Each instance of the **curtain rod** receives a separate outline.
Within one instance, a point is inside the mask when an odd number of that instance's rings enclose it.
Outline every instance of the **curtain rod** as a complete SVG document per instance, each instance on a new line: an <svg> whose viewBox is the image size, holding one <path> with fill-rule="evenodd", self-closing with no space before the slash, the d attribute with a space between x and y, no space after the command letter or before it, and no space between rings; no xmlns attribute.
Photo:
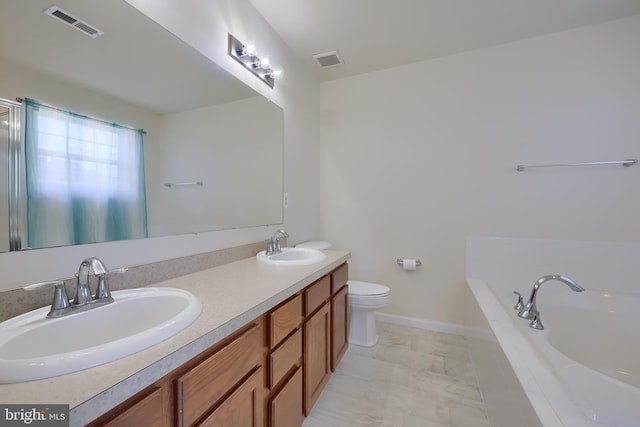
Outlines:
<svg viewBox="0 0 640 427"><path fill-rule="evenodd" d="M129 126L125 126L118 123L112 122L105 120L93 117L88 115L75 113L71 112L71 113L86 117L90 119L94 120L108 124L114 124L126 128L133 130L141 130L144 135L148 133L143 129L136 128ZM63 112L70 113L70 111L66 110L56 107L44 104L39 104L41 105L58 110ZM19 103L23 103L25 99L16 96L15 100Z"/></svg>

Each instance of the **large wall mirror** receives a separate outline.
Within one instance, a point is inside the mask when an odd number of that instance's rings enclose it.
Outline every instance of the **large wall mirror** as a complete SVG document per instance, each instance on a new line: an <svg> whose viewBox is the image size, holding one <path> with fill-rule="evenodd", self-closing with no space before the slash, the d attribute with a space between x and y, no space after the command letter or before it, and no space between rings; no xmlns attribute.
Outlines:
<svg viewBox="0 0 640 427"><path fill-rule="evenodd" d="M79 0L60 0L55 3L60 13L45 14L52 6L51 0L4 1L0 18L0 98L13 101L17 98L32 99L41 104L82 116L137 129L143 129L144 176L146 185L146 237L206 232L234 228L283 223L283 113L281 108L263 97L122 0L93 1ZM21 243L18 248L11 248L8 213L12 172L9 168L9 136L12 131L6 108L0 108L0 163L0 186L0 251L65 245L67 243L30 245L28 217L39 214L33 206L29 213L27 179L24 164L24 141L20 141L17 189L21 196L18 208ZM82 22L81 30L62 22L70 16ZM19 124L23 123L25 114L23 102ZM95 30L104 33L96 37L87 35Z"/></svg>

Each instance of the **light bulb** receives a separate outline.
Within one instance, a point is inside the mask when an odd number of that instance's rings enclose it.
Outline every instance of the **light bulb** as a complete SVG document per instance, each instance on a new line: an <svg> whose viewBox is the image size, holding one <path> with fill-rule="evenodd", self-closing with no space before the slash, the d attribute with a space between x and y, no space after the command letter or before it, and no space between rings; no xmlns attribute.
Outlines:
<svg viewBox="0 0 640 427"><path fill-rule="evenodd" d="M260 59L260 67L266 70L268 70L270 65L270 61L269 58L265 57Z"/></svg>
<svg viewBox="0 0 640 427"><path fill-rule="evenodd" d="M250 43L243 47L243 55L254 55L256 54L256 50L255 45L254 45Z"/></svg>
<svg viewBox="0 0 640 427"><path fill-rule="evenodd" d="M266 78L275 79L280 77L281 76L283 71L280 69L270 69L266 71L265 76Z"/></svg>

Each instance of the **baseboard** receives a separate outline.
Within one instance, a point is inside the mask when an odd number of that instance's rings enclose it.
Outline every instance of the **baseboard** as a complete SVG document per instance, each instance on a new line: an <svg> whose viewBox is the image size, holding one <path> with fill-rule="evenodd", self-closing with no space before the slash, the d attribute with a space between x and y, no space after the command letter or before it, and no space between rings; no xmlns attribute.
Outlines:
<svg viewBox="0 0 640 427"><path fill-rule="evenodd" d="M376 312L375 316L377 320L384 322L423 329L432 330L438 332L460 335L464 335L464 326L456 324L417 318L412 318L398 315Z"/></svg>

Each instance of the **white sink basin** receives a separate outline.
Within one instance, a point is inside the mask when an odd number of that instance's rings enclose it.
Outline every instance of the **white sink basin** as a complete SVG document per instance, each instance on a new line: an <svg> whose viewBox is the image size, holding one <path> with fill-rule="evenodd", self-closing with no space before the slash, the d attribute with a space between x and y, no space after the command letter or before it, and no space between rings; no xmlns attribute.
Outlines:
<svg viewBox="0 0 640 427"><path fill-rule="evenodd" d="M13 383L46 378L78 371L113 361L135 353L158 343L178 333L191 324L200 314L202 307L197 298L187 291L171 288L141 288L112 292L114 303L55 319L49 319L45 317L51 307L43 307L0 323L0 383Z"/></svg>
<svg viewBox="0 0 640 427"><path fill-rule="evenodd" d="M304 248L283 248L281 252L273 255L267 256L265 251L259 252L256 256L258 261L275 266L298 266L309 265L321 262L326 259L326 254L316 249Z"/></svg>

